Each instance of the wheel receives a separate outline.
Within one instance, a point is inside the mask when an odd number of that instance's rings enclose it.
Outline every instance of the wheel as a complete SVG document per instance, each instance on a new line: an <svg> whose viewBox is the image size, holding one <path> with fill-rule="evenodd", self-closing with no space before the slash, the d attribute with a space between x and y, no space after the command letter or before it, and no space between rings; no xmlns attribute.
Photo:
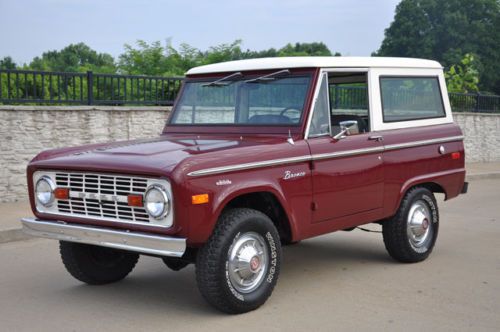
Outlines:
<svg viewBox="0 0 500 332"><path fill-rule="evenodd" d="M224 312L234 314L247 312L255 309L264 304L272 292L277 281L280 269L281 257L281 248L279 235L271 220L264 214L255 210L244 208L238 208L223 213L207 243L199 250L196 263L196 275L198 287L204 298L215 307Z"/></svg>
<svg viewBox="0 0 500 332"><path fill-rule="evenodd" d="M190 264L189 261L174 257L162 257L162 259L165 265L169 268L174 271L178 271L184 268Z"/></svg>
<svg viewBox="0 0 500 332"><path fill-rule="evenodd" d="M439 226L439 216L437 204L434 195L427 189L420 187L416 187L407 192L395 216L388 220L382 223L382 228L384 243L387 250L391 257L398 261L411 263L425 260L431 254L437 238Z"/></svg>
<svg viewBox="0 0 500 332"><path fill-rule="evenodd" d="M138 254L126 251L91 245L70 242L60 241L60 252L63 263L69 273L76 279L88 284L95 285L111 283L118 281L126 277L134 268L139 258Z"/></svg>

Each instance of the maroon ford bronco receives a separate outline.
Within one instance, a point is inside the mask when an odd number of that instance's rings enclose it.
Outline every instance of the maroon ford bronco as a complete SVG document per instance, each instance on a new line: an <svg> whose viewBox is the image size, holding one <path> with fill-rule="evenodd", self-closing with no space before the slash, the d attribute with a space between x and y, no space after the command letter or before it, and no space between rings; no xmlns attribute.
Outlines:
<svg viewBox="0 0 500 332"><path fill-rule="evenodd" d="M389 255L401 262L417 262L426 259L432 251L438 234L439 216L434 193L442 193L449 199L466 192L463 138L461 130L453 121L442 69L439 63L427 60L394 58L298 57L236 61L199 67L190 70L162 134L156 138L57 149L42 152L30 162L27 171L31 207L36 217L23 219L24 230L31 235L59 240L62 260L70 274L84 283L95 285L119 281L130 273L142 254L161 258L175 272L191 263L196 263L196 280L204 299L226 313L242 313L258 308L267 300L277 282L282 258L281 246L337 230L349 230L369 222L382 225L383 239Z"/></svg>

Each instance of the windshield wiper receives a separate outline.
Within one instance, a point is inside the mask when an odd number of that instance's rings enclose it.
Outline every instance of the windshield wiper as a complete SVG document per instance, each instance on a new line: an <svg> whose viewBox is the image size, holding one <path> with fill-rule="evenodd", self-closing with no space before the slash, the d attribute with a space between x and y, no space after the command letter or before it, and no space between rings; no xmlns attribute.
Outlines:
<svg viewBox="0 0 500 332"><path fill-rule="evenodd" d="M287 76L291 74L289 69L285 69L277 72L255 78L254 79L246 80L245 83L259 83L271 81Z"/></svg>
<svg viewBox="0 0 500 332"><path fill-rule="evenodd" d="M203 84L201 86L205 87L210 86L215 86L219 87L222 86L226 86L232 83L233 82L223 82L231 78L239 77L243 76L241 72L236 72L234 73L229 75L212 82Z"/></svg>

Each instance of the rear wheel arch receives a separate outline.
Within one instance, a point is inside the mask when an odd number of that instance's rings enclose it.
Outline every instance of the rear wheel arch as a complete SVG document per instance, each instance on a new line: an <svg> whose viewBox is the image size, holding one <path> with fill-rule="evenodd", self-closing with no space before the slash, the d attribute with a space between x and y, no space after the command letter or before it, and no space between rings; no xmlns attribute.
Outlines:
<svg viewBox="0 0 500 332"><path fill-rule="evenodd" d="M396 202L392 207L390 211L387 215L392 216L396 213L400 206L402 201L406 194L415 188L420 187L424 188L432 192L433 194L440 193L445 195L445 201L448 195L446 191L442 185L435 181L422 180L420 181L415 181L411 182L409 181L403 185L400 192Z"/></svg>

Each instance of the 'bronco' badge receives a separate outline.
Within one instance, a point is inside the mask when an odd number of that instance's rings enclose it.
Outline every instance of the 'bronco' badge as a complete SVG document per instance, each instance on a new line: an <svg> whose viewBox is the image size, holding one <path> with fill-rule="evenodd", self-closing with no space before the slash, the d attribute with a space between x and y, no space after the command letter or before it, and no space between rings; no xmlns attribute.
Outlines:
<svg viewBox="0 0 500 332"><path fill-rule="evenodd" d="M306 173L304 171L300 172L292 173L291 171L287 170L284 175L283 179L286 180L294 178L301 177L305 176Z"/></svg>

